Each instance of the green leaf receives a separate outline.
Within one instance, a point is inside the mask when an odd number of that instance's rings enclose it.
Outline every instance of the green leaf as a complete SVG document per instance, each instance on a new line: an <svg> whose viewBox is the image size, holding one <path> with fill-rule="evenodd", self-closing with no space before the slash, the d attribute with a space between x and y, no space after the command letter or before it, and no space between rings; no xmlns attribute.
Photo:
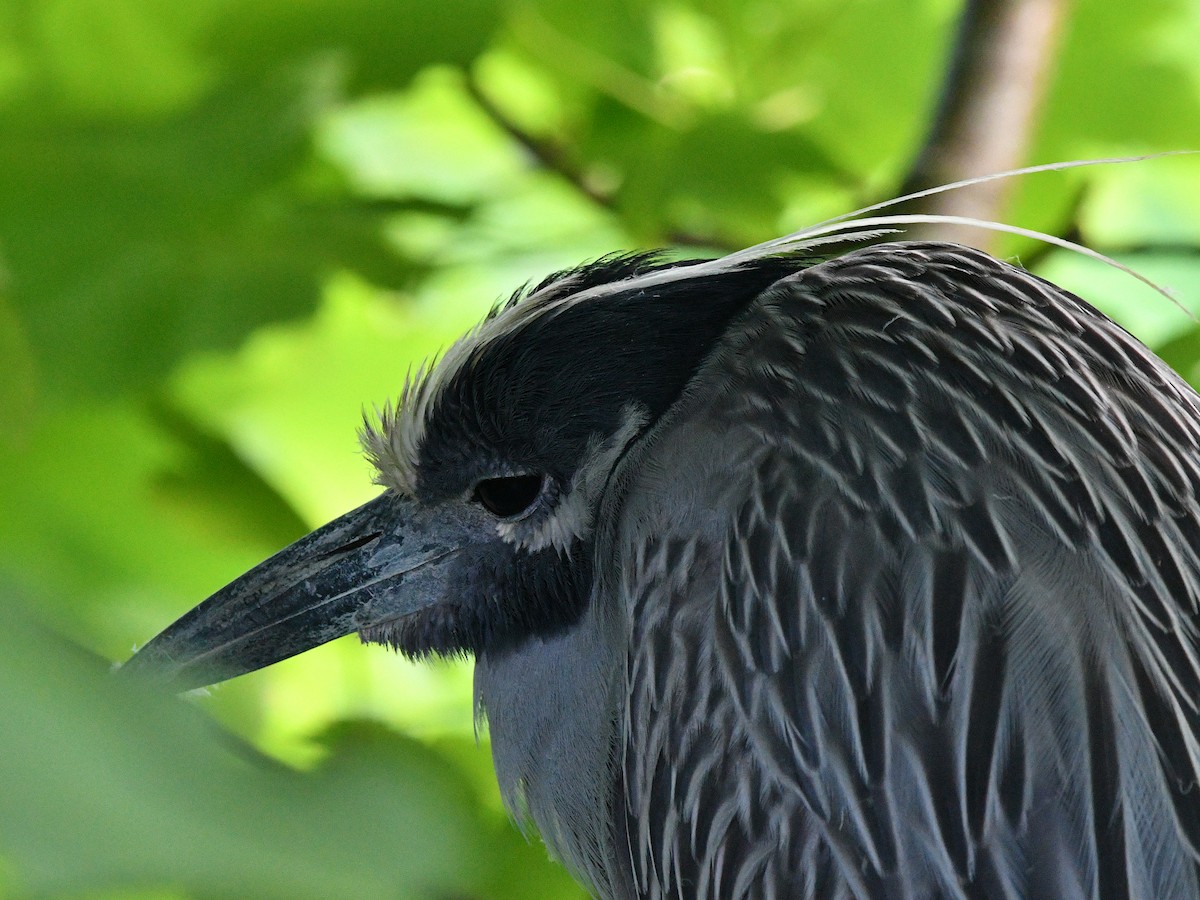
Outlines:
<svg viewBox="0 0 1200 900"><path fill-rule="evenodd" d="M166 0L43 0L24 5L28 57L46 94L65 111L86 119L146 119L169 113L194 101L210 86L216 73L213 61L196 48L197 38L213 25L214 3L177 4Z"/></svg>
<svg viewBox="0 0 1200 900"><path fill-rule="evenodd" d="M0 412L0 443L15 443L26 440L33 423L39 398L39 382L32 350L19 318L4 293L0 289L0 361Z"/></svg>
<svg viewBox="0 0 1200 900"><path fill-rule="evenodd" d="M460 75L439 69L418 78L409 92L366 100L348 106L326 118L316 134L319 151L348 173L349 184L358 192L371 197L426 198L452 206L465 206L512 190L525 171L524 161L510 140L467 98Z"/></svg>
<svg viewBox="0 0 1200 900"><path fill-rule="evenodd" d="M414 74L428 66L438 64L467 64L482 51L498 25L498 4L493 0L445 0L439 3L380 4L371 0L263 0L253 3L231 4L225 8L221 31L211 34L208 46L232 65L250 74L280 62L294 63L317 56L334 59L349 78L349 85L356 91L403 88Z"/></svg>
<svg viewBox="0 0 1200 900"><path fill-rule="evenodd" d="M60 627L75 635L90 634L94 643L112 653L126 651L130 634L151 634L173 610L179 612L304 530L288 507L218 443L159 422L135 405L91 403L41 410L24 436L0 443L0 506L7 512L0 520L0 577L19 586L39 603Z"/></svg>
<svg viewBox="0 0 1200 900"><path fill-rule="evenodd" d="M259 323L308 310L315 300L320 277L335 265L348 217L340 206L282 189L307 157L305 119L294 116L305 87L285 77L209 102L168 127L140 126L104 131L69 123L7 129L0 147L0 233L12 279L10 296L49 390L58 395L108 394L153 383L182 354L194 348L227 345ZM357 227L358 243L379 242L377 215L373 231L364 220Z"/></svg>
<svg viewBox="0 0 1200 900"><path fill-rule="evenodd" d="M14 603L4 602L5 629L0 630L0 718L14 726L0 730L0 844L22 889L41 894L119 887L178 887L196 893L269 897L428 897L482 890L491 865L517 841L481 816L469 786L453 766L417 743L377 729L339 743L326 763L310 774L294 773L227 742L185 705L110 676L104 666L31 624Z"/></svg>

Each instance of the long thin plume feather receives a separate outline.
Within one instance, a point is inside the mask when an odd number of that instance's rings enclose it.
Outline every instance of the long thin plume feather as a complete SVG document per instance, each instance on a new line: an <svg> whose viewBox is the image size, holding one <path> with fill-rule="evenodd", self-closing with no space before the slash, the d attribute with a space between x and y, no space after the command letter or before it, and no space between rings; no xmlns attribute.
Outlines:
<svg viewBox="0 0 1200 900"><path fill-rule="evenodd" d="M996 222L949 216L919 215L858 218L865 214L894 206L901 203L996 180L1067 169L1137 162L1169 156L1193 154L1200 151L1179 150L1138 156L1065 161L1027 167L974 177L908 194L867 206L791 233L712 260L678 268L669 268L598 286L564 297L559 303L569 304L619 291L647 289L685 279L693 279L728 271L742 265L777 254L797 253L839 241L867 240L884 233L894 233L893 225L934 223L961 224L1016 234L1052 244L1102 262L1130 275L1184 309L1169 291L1115 260L1068 240L1044 233ZM886 231L867 230L867 226L878 226Z"/></svg>
<svg viewBox="0 0 1200 900"><path fill-rule="evenodd" d="M1199 151L1177 150L1137 156L1101 158L1084 160L1063 161L1026 167L978 176L914 192L867 206L829 219L806 228L805 232L819 230L830 224L857 218L867 213L888 208L910 201L996 180L1053 171L1060 171L1075 168L1138 162L1176 155L1188 155Z"/></svg>
<svg viewBox="0 0 1200 900"><path fill-rule="evenodd" d="M802 238L788 248L801 252L819 244L824 244L841 239L858 240L857 227L871 226L873 230L864 231L873 236L883 226L911 224L944 224L961 225L1017 235L1051 244L1096 260L1113 267L1141 282L1164 297L1195 321L1197 317L1167 289L1128 266L1102 253L1067 239L1035 230L993 221L953 215L929 214L901 214L838 222L811 233L811 237Z"/></svg>

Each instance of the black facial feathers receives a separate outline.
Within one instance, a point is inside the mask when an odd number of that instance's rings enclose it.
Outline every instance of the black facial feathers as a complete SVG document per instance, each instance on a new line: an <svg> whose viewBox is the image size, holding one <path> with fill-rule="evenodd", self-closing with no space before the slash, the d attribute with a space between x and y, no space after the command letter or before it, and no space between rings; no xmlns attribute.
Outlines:
<svg viewBox="0 0 1200 900"><path fill-rule="evenodd" d="M768 260L715 276L679 280L646 290L617 291L521 319L513 329L501 332L481 344L441 387L428 419L420 455L418 493L427 498L448 497L464 490L464 479L485 478L506 467L548 473L563 483L568 481L592 436L607 437L619 427L622 413L633 404L646 411L652 423L672 404L729 322L771 283L803 266L795 260ZM686 266L692 263L665 264L655 255L610 257L590 265L553 276L533 291L534 300L519 294L494 312L497 317L521 303L543 303L669 265Z"/></svg>

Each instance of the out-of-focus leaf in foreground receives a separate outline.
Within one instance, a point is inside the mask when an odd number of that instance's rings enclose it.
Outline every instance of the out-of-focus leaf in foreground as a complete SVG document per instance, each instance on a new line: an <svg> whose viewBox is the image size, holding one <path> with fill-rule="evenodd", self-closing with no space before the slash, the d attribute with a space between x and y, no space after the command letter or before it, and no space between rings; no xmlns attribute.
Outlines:
<svg viewBox="0 0 1200 900"><path fill-rule="evenodd" d="M444 755L373 725L342 724L330 738L330 755L313 773L294 772L231 742L188 705L112 675L102 662L40 629L6 601L0 639L0 819L0 848L19 875L14 889L40 894L118 887L168 887L205 895L277 897L543 896L541 890L562 890L566 875L536 864L543 851L526 843L479 803L469 781Z"/></svg>

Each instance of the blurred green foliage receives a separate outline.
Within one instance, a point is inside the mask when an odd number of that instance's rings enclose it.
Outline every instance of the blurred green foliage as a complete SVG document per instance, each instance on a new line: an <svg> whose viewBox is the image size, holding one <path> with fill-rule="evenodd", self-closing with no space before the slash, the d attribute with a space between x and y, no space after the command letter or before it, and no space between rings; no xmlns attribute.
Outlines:
<svg viewBox="0 0 1200 900"><path fill-rule="evenodd" d="M374 492L354 437L363 410L394 397L409 366L445 345L523 281L612 250L683 243L716 249L754 242L887 196L902 180L927 124L959 5L951 0L626 0L618 3L326 0L0 0L0 616L0 892L16 895L581 897L566 875L504 822L485 748L474 749L469 669L463 662L420 667L345 639L186 703L149 696L107 677L106 666L247 566ZM1030 162L1200 147L1200 7L1192 0L1075 3ZM1183 304L1200 308L1200 159L1184 157L1026 178L1017 188L1007 220L1080 238L1176 289ZM1115 314L1192 379L1200 377L1200 327L1127 277L1058 251L1037 257L1037 269Z"/></svg>

